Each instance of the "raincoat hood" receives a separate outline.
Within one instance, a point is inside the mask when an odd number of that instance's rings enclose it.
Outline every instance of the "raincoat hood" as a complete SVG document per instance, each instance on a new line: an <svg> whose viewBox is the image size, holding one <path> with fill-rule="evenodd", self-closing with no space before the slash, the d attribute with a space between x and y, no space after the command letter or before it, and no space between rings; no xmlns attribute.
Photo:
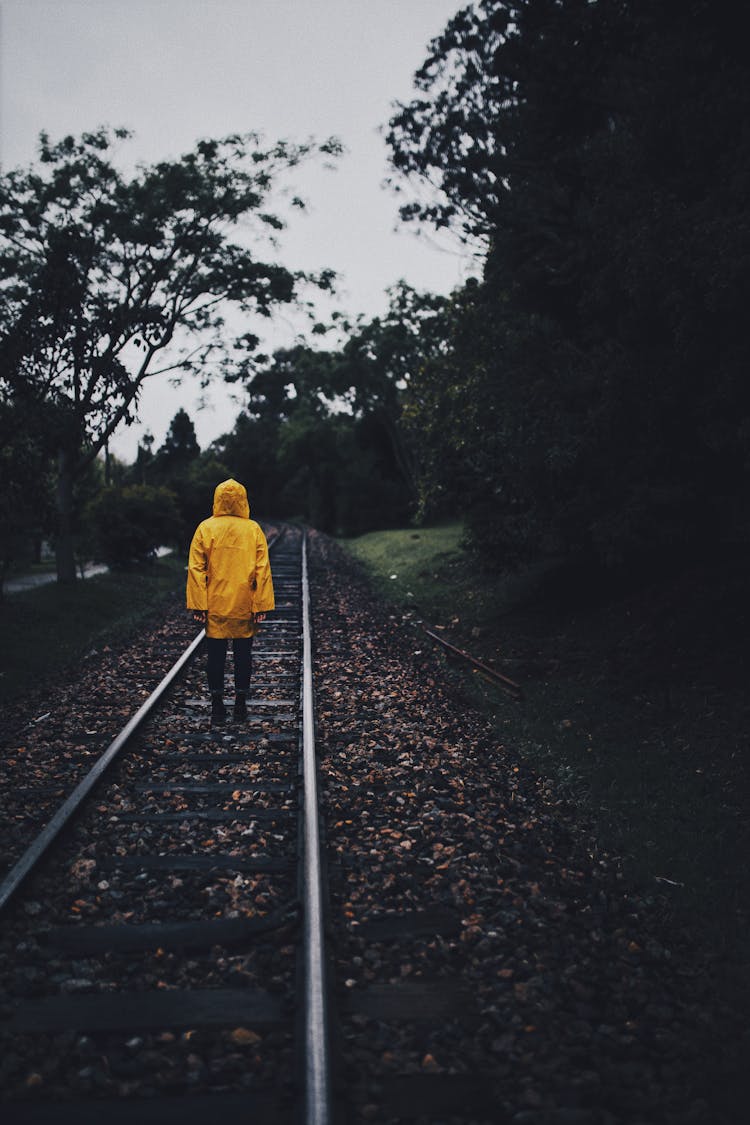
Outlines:
<svg viewBox="0 0 750 1125"><path fill-rule="evenodd" d="M220 483L215 489L213 505L213 516L234 516L249 520L249 507L245 486L231 478Z"/></svg>

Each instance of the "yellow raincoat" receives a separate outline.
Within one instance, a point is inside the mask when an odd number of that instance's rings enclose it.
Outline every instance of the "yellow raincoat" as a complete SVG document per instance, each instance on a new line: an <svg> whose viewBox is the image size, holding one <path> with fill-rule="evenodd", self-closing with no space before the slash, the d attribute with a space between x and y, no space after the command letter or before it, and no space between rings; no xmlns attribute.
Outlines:
<svg viewBox="0 0 750 1125"><path fill-rule="evenodd" d="M217 485L214 496L213 516L199 523L190 546L186 596L188 610L207 611L206 636L213 638L239 638L253 636L257 629L253 616L274 609L274 594L266 538L260 526L249 518L249 508L245 487L231 478Z"/></svg>

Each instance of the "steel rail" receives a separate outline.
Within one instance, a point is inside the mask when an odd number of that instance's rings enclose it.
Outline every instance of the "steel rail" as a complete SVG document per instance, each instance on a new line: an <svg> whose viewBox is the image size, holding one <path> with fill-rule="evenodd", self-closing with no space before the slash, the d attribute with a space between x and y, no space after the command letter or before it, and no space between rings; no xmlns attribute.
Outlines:
<svg viewBox="0 0 750 1125"><path fill-rule="evenodd" d="M191 659L205 637L205 629L201 629L193 640L142 705L103 753L92 768L53 815L41 831L0 883L0 908L1 912L59 834L79 808L90 792L138 728ZM283 537L283 527L268 543L269 551Z"/></svg>
<svg viewBox="0 0 750 1125"><path fill-rule="evenodd" d="M0 884L0 912L9 900L74 814L97 782L162 696L192 657L204 638L205 630L201 630L148 698L111 743L92 768L64 802Z"/></svg>
<svg viewBox="0 0 750 1125"><path fill-rule="evenodd" d="M429 629L423 626L423 630L430 638L444 647L454 655L457 655L477 668L483 675L508 691L518 700L523 699L523 691L520 685L508 677L497 671L482 661L447 641Z"/></svg>
<svg viewBox="0 0 750 1125"><path fill-rule="evenodd" d="M331 1119L330 1098L329 1024L327 1005L323 913L323 900L318 812L317 775L314 734L314 712L310 610L307 558L307 536L305 532L302 547L303 651L302 718L304 810L303 921L304 946L305 1098L305 1125L328 1125Z"/></svg>

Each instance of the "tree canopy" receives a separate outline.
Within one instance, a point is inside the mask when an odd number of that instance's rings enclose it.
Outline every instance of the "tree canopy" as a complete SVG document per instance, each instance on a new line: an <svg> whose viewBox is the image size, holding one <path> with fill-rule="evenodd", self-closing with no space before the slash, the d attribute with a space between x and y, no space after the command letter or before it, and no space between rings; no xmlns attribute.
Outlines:
<svg viewBox="0 0 750 1125"><path fill-rule="evenodd" d="M268 208L276 182L304 158L338 153L338 142L266 145L254 134L204 141L181 159L140 167L129 177L117 170L114 149L128 134L103 130L53 143L43 134L36 166L5 173L0 182L0 397L31 403L58 463L59 577L74 577L70 532L72 486L121 423L133 420L145 379L196 370L204 380L231 373L234 359L224 319L229 304L250 318L268 318L277 306L298 301L305 283L330 289L334 275L325 269L315 276L289 270L276 262L272 236L284 227L284 220ZM243 356L258 349L258 336L248 330L236 344Z"/></svg>

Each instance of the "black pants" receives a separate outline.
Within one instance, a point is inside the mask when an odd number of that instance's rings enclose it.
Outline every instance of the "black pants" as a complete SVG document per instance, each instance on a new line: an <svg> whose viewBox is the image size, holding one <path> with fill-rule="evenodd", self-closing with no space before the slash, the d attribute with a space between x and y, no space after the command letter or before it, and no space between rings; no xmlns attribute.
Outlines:
<svg viewBox="0 0 750 1125"><path fill-rule="evenodd" d="M208 687L211 693L223 693L224 685L224 673L228 644L226 638L206 638ZM244 693L248 691L252 670L252 638L233 638L234 678L235 690Z"/></svg>

